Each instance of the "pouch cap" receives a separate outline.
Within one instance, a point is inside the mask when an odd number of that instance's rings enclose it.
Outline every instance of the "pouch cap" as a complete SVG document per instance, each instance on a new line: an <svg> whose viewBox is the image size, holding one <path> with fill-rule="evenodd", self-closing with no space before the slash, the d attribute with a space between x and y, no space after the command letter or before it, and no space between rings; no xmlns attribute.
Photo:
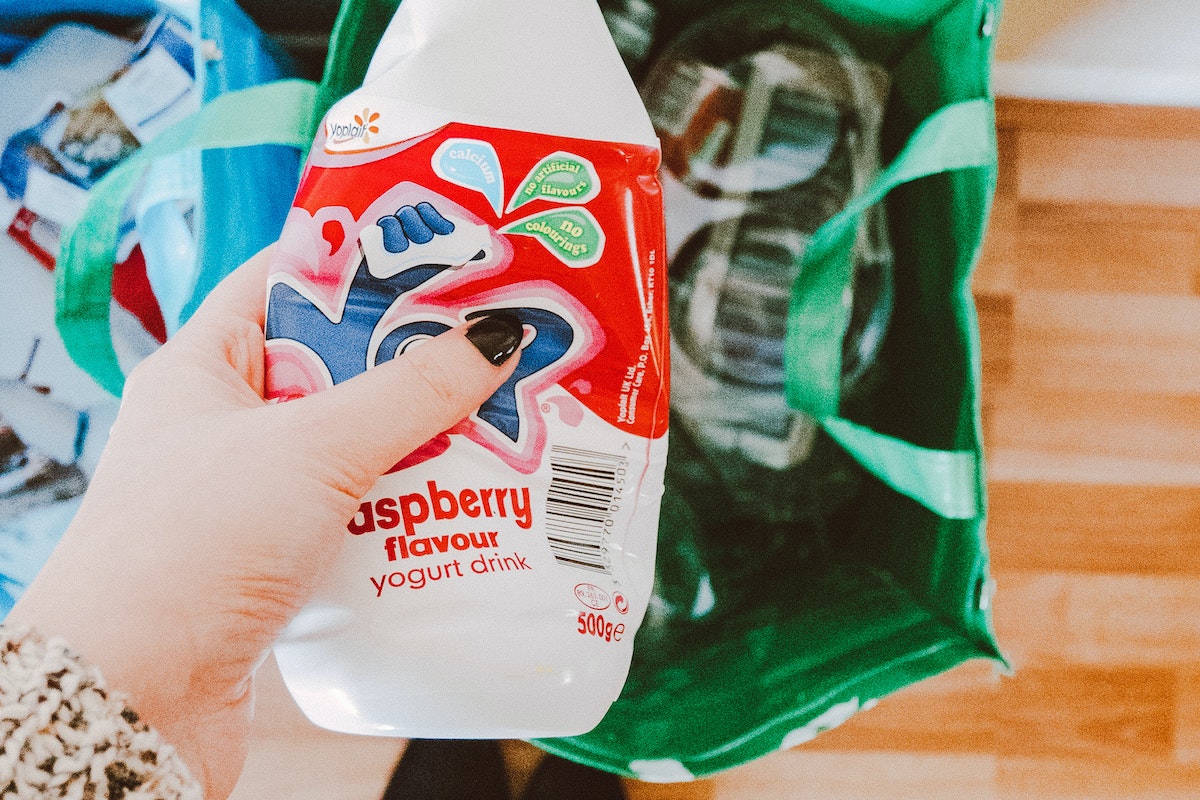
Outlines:
<svg viewBox="0 0 1200 800"><path fill-rule="evenodd" d="M596 2L590 0L404 0L387 28L367 71L362 91L369 95L389 97L413 105L401 131L389 130L389 140L418 135L454 121L578 138L658 146L658 140L637 91L619 55Z"/></svg>

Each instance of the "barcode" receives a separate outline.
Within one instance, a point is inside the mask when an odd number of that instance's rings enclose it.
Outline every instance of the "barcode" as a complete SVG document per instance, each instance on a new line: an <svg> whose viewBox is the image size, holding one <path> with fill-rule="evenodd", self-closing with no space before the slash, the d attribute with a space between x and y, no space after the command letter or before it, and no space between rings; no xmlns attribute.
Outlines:
<svg viewBox="0 0 1200 800"><path fill-rule="evenodd" d="M604 545L614 523L613 516L619 509L620 490L626 479L628 461L622 456L555 445L551 447L550 460L552 475L546 505L546 528L548 543L557 562L570 567L611 574L611 565Z"/></svg>

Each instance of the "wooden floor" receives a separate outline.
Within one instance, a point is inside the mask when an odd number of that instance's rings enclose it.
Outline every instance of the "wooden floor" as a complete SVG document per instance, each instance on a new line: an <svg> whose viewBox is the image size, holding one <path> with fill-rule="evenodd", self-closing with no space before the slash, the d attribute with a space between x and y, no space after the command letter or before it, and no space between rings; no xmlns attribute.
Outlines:
<svg viewBox="0 0 1200 800"><path fill-rule="evenodd" d="M975 284L984 344L985 426L990 478L989 538L998 590L994 603L998 638L1016 668L1013 677L1000 676L986 663L971 664L896 694L807 745L692 784L628 784L632 800L736 800L760 798L839 800L1194 800L1200 797L1200 111L1145 110L1000 100L998 109L1002 174L993 219ZM257 734L236 800L376 799L403 743L320 732L299 717L268 664ZM529 745L508 744L517 781L537 757Z"/></svg>

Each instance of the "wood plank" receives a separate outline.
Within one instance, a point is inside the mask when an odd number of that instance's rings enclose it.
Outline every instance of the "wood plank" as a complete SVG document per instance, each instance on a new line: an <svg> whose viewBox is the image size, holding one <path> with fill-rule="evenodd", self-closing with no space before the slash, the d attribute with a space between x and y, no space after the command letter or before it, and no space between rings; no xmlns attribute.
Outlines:
<svg viewBox="0 0 1200 800"><path fill-rule="evenodd" d="M386 785L404 741L372 737L351 737L322 740L295 740L285 737L255 737L242 774L229 800L264 800L271 798L294 800L359 800L379 797Z"/></svg>
<svg viewBox="0 0 1200 800"><path fill-rule="evenodd" d="M1064 454L1173 461L1183 464L1200 464L1200 395L1181 395L1124 391L1055 390L992 383L985 385L986 400L993 411L988 442L991 447L1037 451L1047 455Z"/></svg>
<svg viewBox="0 0 1200 800"><path fill-rule="evenodd" d="M1110 206L1022 203L1016 216L1016 231L998 230L1000 240L1010 243L1008 247L993 246L997 258L1009 258L1012 262L994 269L1011 271L1014 292L1037 289L1106 293L1195 295L1200 268L1200 212L1165 213L1161 210L1139 206Z"/></svg>
<svg viewBox="0 0 1200 800"><path fill-rule="evenodd" d="M1175 748L1174 757L1177 763L1200 767L1200 668L1180 670L1177 676L1176 695L1176 705L1174 719Z"/></svg>
<svg viewBox="0 0 1200 800"><path fill-rule="evenodd" d="M1160 668L1113 668L1064 667L1019 669L1014 676L939 693L900 691L808 744L807 749L947 753L966 753L1106 759L1133 752L1148 757L1173 758L1176 744L1173 734L1176 680L1175 672Z"/></svg>
<svg viewBox="0 0 1200 800"><path fill-rule="evenodd" d="M1172 718L1174 710L1174 675L1170 670L1151 668L1104 668L1019 668L1015 678L1003 682L995 705L998 751L1005 755L1092 759L1100 762L1132 755L1169 759L1173 754Z"/></svg>
<svg viewBox="0 0 1200 800"><path fill-rule="evenodd" d="M1081 292L1196 295L1200 274L1200 209L1180 209L1133 205L1020 201L1014 196L997 194L972 284L976 292L1014 294L1028 289L1072 290Z"/></svg>
<svg viewBox="0 0 1200 800"><path fill-rule="evenodd" d="M1077 574L1033 571L995 570L998 591L993 602L994 623L999 642L1016 669L1068 665L1193 668L1200 664L1200 582L1193 577Z"/></svg>
<svg viewBox="0 0 1200 800"><path fill-rule="evenodd" d="M1119 457L1080 453L1057 453L1028 449L989 447L986 454L989 479L1004 481L1084 482L1119 485L1200 486L1200 464L1160 459Z"/></svg>
<svg viewBox="0 0 1200 800"><path fill-rule="evenodd" d="M861 711L840 726L803 745L804 749L819 750L980 754L997 753L999 741L994 723L996 703L1002 679L996 666L990 662L972 661L948 672L905 688L880 700L871 708Z"/></svg>
<svg viewBox="0 0 1200 800"><path fill-rule="evenodd" d="M1018 184L1020 156L1019 144L1020 140L1020 133L1018 129L1002 127L998 125L996 133L998 166L996 196L997 200L1015 200L1018 190Z"/></svg>
<svg viewBox="0 0 1200 800"><path fill-rule="evenodd" d="M1072 130L1045 132L1021 129L1019 143L1018 196L1024 200L1200 208L1200 141L1193 138L1132 138L1100 133L1090 134Z"/></svg>
<svg viewBox="0 0 1200 800"><path fill-rule="evenodd" d="M1007 385L1011 378L1013 369L1014 317L1014 303L1011 295L984 293L975 293L975 299L981 342L981 361L985 386L989 388Z"/></svg>
<svg viewBox="0 0 1200 800"><path fill-rule="evenodd" d="M1080 758L1025 757L999 759L997 771L997 797L1001 800L1195 800L1200 789L1200 770L1175 764L1161 759L1149 759L1130 755L1100 761Z"/></svg>
<svg viewBox="0 0 1200 800"><path fill-rule="evenodd" d="M1106 484L1056 484L1025 482L993 482L989 484L988 544L995 570L1033 570L1190 576L1200 577L1200 487L1125 486Z"/></svg>
<svg viewBox="0 0 1200 800"><path fill-rule="evenodd" d="M1132 229L1145 230L1200 230L1200 209L1167 207L1131 204L1113 205L1088 201L1083 203L1040 202L1020 199L1017 204L1018 219L1023 225L1042 219L1068 220L1082 224L1095 225L1121 223Z"/></svg>
<svg viewBox="0 0 1200 800"><path fill-rule="evenodd" d="M997 186L989 212L988 227L983 240L980 254L973 276L973 286L977 291L996 294L1012 292L1013 260L1009 253L1015 241L1014 235L1018 221L1018 173L1017 134L1009 131L997 131L998 155L998 167Z"/></svg>
<svg viewBox="0 0 1200 800"><path fill-rule="evenodd" d="M865 752L815 752L800 748L777 753L713 778L713 800L762 800L767 797L788 800L965 800L992 800L995 796L996 757L986 755L956 755Z"/></svg>
<svg viewBox="0 0 1200 800"><path fill-rule="evenodd" d="M1058 389L1200 395L1200 301L1200 297L1173 297L1065 292L1029 291L1020 293L1014 301L1013 383L1018 386Z"/></svg>
<svg viewBox="0 0 1200 800"><path fill-rule="evenodd" d="M715 780L708 779L685 783L650 783L632 780L626 780L624 784L627 800L715 800L717 789ZM787 785L778 785L771 788L771 797L783 797L788 790Z"/></svg>
<svg viewBox="0 0 1200 800"><path fill-rule="evenodd" d="M1022 98L1000 97L995 100L997 129L1027 132L1096 133L1117 137L1148 138L1196 139L1200 126L1200 109L1052 101Z"/></svg>
<svg viewBox="0 0 1200 800"><path fill-rule="evenodd" d="M924 753L968 753L985 754L998 752L1003 733L995 726L998 688L988 683L937 694L904 690L880 700L875 707L862 711L840 726L823 734L803 747L810 750L865 751Z"/></svg>
<svg viewBox="0 0 1200 800"><path fill-rule="evenodd" d="M1104 0L1060 0L1054 3L1046 3L1039 0L1006 0L1002 8L1002 16L995 42L995 58L997 62L1021 62L1036 58L1036 54L1045 47L1045 40L1064 30L1072 30L1091 11L1099 6Z"/></svg>

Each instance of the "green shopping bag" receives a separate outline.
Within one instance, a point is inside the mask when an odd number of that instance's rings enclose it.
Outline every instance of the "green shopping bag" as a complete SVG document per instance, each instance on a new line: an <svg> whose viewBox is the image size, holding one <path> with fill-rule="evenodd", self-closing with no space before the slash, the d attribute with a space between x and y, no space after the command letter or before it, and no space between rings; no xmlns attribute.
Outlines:
<svg viewBox="0 0 1200 800"><path fill-rule="evenodd" d="M662 0L650 34L622 50L636 77L653 86L662 72L653 67L681 48L710 56L707 63L689 63L650 114L664 139L664 157L677 172L691 171L707 181L692 202L712 191L711 154L739 145L720 139L723 106L751 107L757 73L794 70L778 53L814 69L853 56L873 64L889 84L878 131L879 167L798 247L782 335L781 394L813 427L808 461L786 470L749 463L731 471L739 448L784 458L742 429L709 437L740 442L715 452L688 421L701 380L694 376L680 315L739 326L740 338L703 338L709 349L724 347L733 380L752 382L764 342L744 335L757 329L741 316L768 311L771 297L699 313L693 299L714 278L670 284L673 295L691 292L692 306L672 304L673 363L671 444L659 544L659 594L641 631L626 689L598 728L583 736L539 742L553 752L604 769L649 780L674 781L710 774L807 741L889 693L975 657L1003 661L991 631L980 425L978 335L969 284L995 184L995 142L988 71L999 4L990 0L951 1L811 0L789 3L717 3ZM853 328L863 234L871 215L886 220L890 272L886 335L874 353L870 376L848 394L847 331ZM718 119L703 127L687 162L667 147L684 126L673 123L680 109ZM825 57L797 56L786 48L820 30L847 46ZM760 487L756 510L722 483L730 477ZM639 21L616 4L607 9L626 29L650 22L641 3ZM726 51L772 51L747 70ZM794 202L784 210L802 217L813 203ZM758 236L759 247L787 238L771 232ZM682 247L669 268L675 277L687 255ZM672 207L667 194L668 240Z"/></svg>
<svg viewBox="0 0 1200 800"><path fill-rule="evenodd" d="M638 639L626 689L597 729L585 735L537 742L548 751L610 771L651 780L683 780L720 771L810 739L882 696L975 657L1003 661L991 631L979 395L981 361L970 284L997 175L989 70L999 0L796 0L786 3L663 0L625 5L654 11L630 62L635 78L677 39L704 24L740 41L747 31L728 20L759 16L786 32L790 10L828 30L888 75L888 89L879 132L879 169L806 240L788 296L782 358L787 403L813 421L812 465L832 465L823 481L791 486L769 470L759 470L779 499L769 513L822 511L820 536L790 537L738 519L707 491L697 441L674 417L658 559L660 589ZM306 147L328 105L360 84L370 55L398 3L387 0L346 1L335 27L325 76L320 87L295 82L236 93L211 104L162 147L233 147L271 141ZM888 322L863 397L847 392L845 339L855 308L846 300L857 283L854 257L865 221L885 207L891 269ZM628 34L629 17L612 12L620 3L602 3L615 32ZM722 521L723 541L712 539L712 520Z"/></svg>

